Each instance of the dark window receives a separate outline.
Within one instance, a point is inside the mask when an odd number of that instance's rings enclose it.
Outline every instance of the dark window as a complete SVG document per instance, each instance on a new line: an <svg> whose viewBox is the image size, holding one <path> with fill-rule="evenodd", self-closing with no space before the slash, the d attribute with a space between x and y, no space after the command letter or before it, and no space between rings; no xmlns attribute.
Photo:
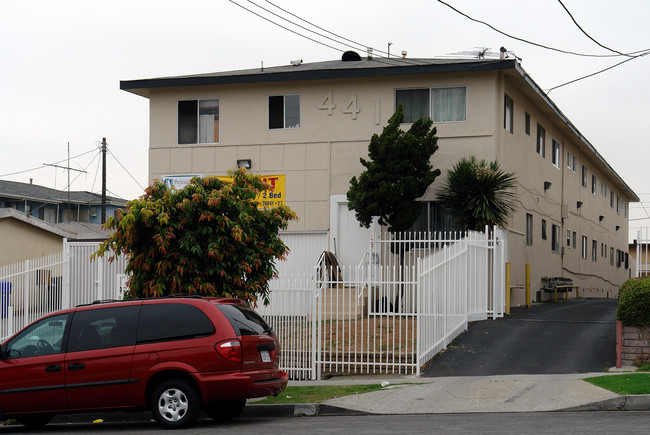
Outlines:
<svg viewBox="0 0 650 435"><path fill-rule="evenodd" d="M178 144L195 144L198 140L198 100L191 100L189 101L178 101Z"/></svg>
<svg viewBox="0 0 650 435"><path fill-rule="evenodd" d="M504 106L504 128L511 133L513 132L514 103L513 100L507 95L505 95Z"/></svg>
<svg viewBox="0 0 650 435"><path fill-rule="evenodd" d="M214 333L214 326L210 320L201 310L194 306L186 304L176 303L159 303L155 304L147 304L143 305L137 330L137 343L167 341L184 339L188 339L208 336Z"/></svg>
<svg viewBox="0 0 650 435"><path fill-rule="evenodd" d="M138 319L139 305L79 311L75 313L71 326L68 348L68 352L72 352L135 345L135 332Z"/></svg>
<svg viewBox="0 0 650 435"><path fill-rule="evenodd" d="M537 153L541 155L543 157L545 157L545 129L539 124L537 124L537 142L536 149Z"/></svg>
<svg viewBox="0 0 650 435"><path fill-rule="evenodd" d="M441 203L434 201L423 202L418 218L408 231L415 232L429 232L454 231L463 230L464 228L457 223L452 214L443 207Z"/></svg>
<svg viewBox="0 0 650 435"><path fill-rule="evenodd" d="M215 306L227 317L236 333L239 336L269 334L273 332L265 321L255 311L244 305L234 305L216 304Z"/></svg>
<svg viewBox="0 0 650 435"><path fill-rule="evenodd" d="M526 112L525 115L525 133L528 135L530 135L530 117L529 113Z"/></svg>
<svg viewBox="0 0 650 435"><path fill-rule="evenodd" d="M526 216L526 245L530 246L533 245L533 217L532 215L527 213Z"/></svg>
<svg viewBox="0 0 650 435"><path fill-rule="evenodd" d="M552 252L556 252L556 253L560 251L560 227L557 225L552 224L552 231L551 248Z"/></svg>
<svg viewBox="0 0 650 435"><path fill-rule="evenodd" d="M544 219L542 219L541 224L541 236L543 240L545 240L547 239L546 226L546 220Z"/></svg>
<svg viewBox="0 0 650 435"><path fill-rule="evenodd" d="M190 100L178 102L178 144L184 144L209 143L219 143L219 99L211 99L209 100Z"/></svg>
<svg viewBox="0 0 650 435"><path fill-rule="evenodd" d="M412 123L421 118L425 119L429 118L429 102L430 94L429 89L405 89L405 90L396 90L396 108L401 102L404 113L404 123Z"/></svg>
<svg viewBox="0 0 650 435"><path fill-rule="evenodd" d="M269 108L269 129L276 129L295 128L300 127L300 95L280 95L278 96L270 96L268 100Z"/></svg>

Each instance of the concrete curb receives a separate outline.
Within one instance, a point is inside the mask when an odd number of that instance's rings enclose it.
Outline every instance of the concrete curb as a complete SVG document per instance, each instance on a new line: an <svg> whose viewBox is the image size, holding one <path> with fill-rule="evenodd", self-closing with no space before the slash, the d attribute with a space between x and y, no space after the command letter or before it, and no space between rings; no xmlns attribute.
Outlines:
<svg viewBox="0 0 650 435"><path fill-rule="evenodd" d="M560 410L569 412L574 411L646 411L650 410L650 395L626 395L610 399L570 408Z"/></svg>

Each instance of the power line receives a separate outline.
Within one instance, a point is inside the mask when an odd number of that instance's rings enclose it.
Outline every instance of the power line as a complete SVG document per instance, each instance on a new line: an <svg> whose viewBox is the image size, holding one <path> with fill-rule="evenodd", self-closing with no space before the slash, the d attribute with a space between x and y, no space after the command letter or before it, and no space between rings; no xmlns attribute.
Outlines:
<svg viewBox="0 0 650 435"><path fill-rule="evenodd" d="M112 152L111 150L107 148L108 152L114 157L117 162L125 171L138 185L142 190L146 190L145 189L126 168L122 164Z"/></svg>
<svg viewBox="0 0 650 435"><path fill-rule="evenodd" d="M336 40L328 36L303 26L261 6L251 0L247 0L248 2L265 11L304 30L310 32L334 42L354 49L359 49L359 48ZM267 2L279 9L291 15L295 15L277 6L270 2ZM356 45L366 48L361 44L351 41ZM313 26L317 27L310 23L309 24ZM346 40L348 38L341 38ZM306 20L300 20L307 22ZM337 34L336 36L340 38ZM320 28L318 29L325 30Z"/></svg>
<svg viewBox="0 0 650 435"><path fill-rule="evenodd" d="M344 52L344 50L335 47L302 34L278 23L253 11L238 3L233 0L229 0L230 2L251 13L271 23L288 31L311 41L322 45L340 52Z"/></svg>
<svg viewBox="0 0 650 435"><path fill-rule="evenodd" d="M4 174L0 174L0 177L10 176L19 174L33 171L47 168L48 165L53 166L57 164L62 163L67 161L67 158L58 161L53 164L44 164L38 167L36 167L11 173ZM70 158L73 159L83 156L90 153L95 151L94 149L80 154Z"/></svg>
<svg viewBox="0 0 650 435"><path fill-rule="evenodd" d="M575 19L571 13L561 0L557 0L567 13L571 19L581 32L588 37L588 38L601 47L618 54L618 55L625 56L633 57L633 55L621 53L621 52L610 48L602 44L589 35L578 23Z"/></svg>
<svg viewBox="0 0 650 435"><path fill-rule="evenodd" d="M488 23L484 21L476 19L466 14L447 3L441 0L437 1L443 4L456 12L472 21L482 24L503 35L509 38L532 45L542 48L562 53L585 57L616 57L621 55L615 54L602 54L604 55L580 53L561 49L534 42L512 35L500 30ZM629 54L643 53L641 55L647 54L650 49L646 49L630 53Z"/></svg>
<svg viewBox="0 0 650 435"><path fill-rule="evenodd" d="M551 88L546 91L547 94L553 90L567 85L596 75L612 69L625 63L639 58L646 55L650 54L650 52L646 52L646 53L633 57L627 59L623 61L611 66L598 71L578 78L564 83Z"/></svg>

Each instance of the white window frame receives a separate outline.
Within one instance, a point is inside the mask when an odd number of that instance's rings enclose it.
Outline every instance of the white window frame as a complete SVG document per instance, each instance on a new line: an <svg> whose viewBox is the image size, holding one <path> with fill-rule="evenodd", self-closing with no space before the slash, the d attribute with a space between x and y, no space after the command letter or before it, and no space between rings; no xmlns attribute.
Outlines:
<svg viewBox="0 0 650 435"><path fill-rule="evenodd" d="M597 190L598 192L597 186L598 188L598 182L597 178L595 174L592 174L591 179L591 191L593 196L597 196Z"/></svg>
<svg viewBox="0 0 650 435"><path fill-rule="evenodd" d="M586 166L584 165L582 165L581 170L581 184L584 189L587 189L588 187L588 171Z"/></svg>
<svg viewBox="0 0 650 435"><path fill-rule="evenodd" d="M581 253L582 259L586 259L587 257L587 244L588 240L587 236L582 236L581 243Z"/></svg>

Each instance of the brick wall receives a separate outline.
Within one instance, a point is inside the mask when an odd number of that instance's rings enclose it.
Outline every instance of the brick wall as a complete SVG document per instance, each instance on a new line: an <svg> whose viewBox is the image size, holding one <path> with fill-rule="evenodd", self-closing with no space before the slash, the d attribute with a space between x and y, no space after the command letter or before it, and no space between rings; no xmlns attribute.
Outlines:
<svg viewBox="0 0 650 435"><path fill-rule="evenodd" d="M627 366L633 365L638 362L650 362L650 326L632 326L616 325L621 328L620 335L620 358L622 365Z"/></svg>

